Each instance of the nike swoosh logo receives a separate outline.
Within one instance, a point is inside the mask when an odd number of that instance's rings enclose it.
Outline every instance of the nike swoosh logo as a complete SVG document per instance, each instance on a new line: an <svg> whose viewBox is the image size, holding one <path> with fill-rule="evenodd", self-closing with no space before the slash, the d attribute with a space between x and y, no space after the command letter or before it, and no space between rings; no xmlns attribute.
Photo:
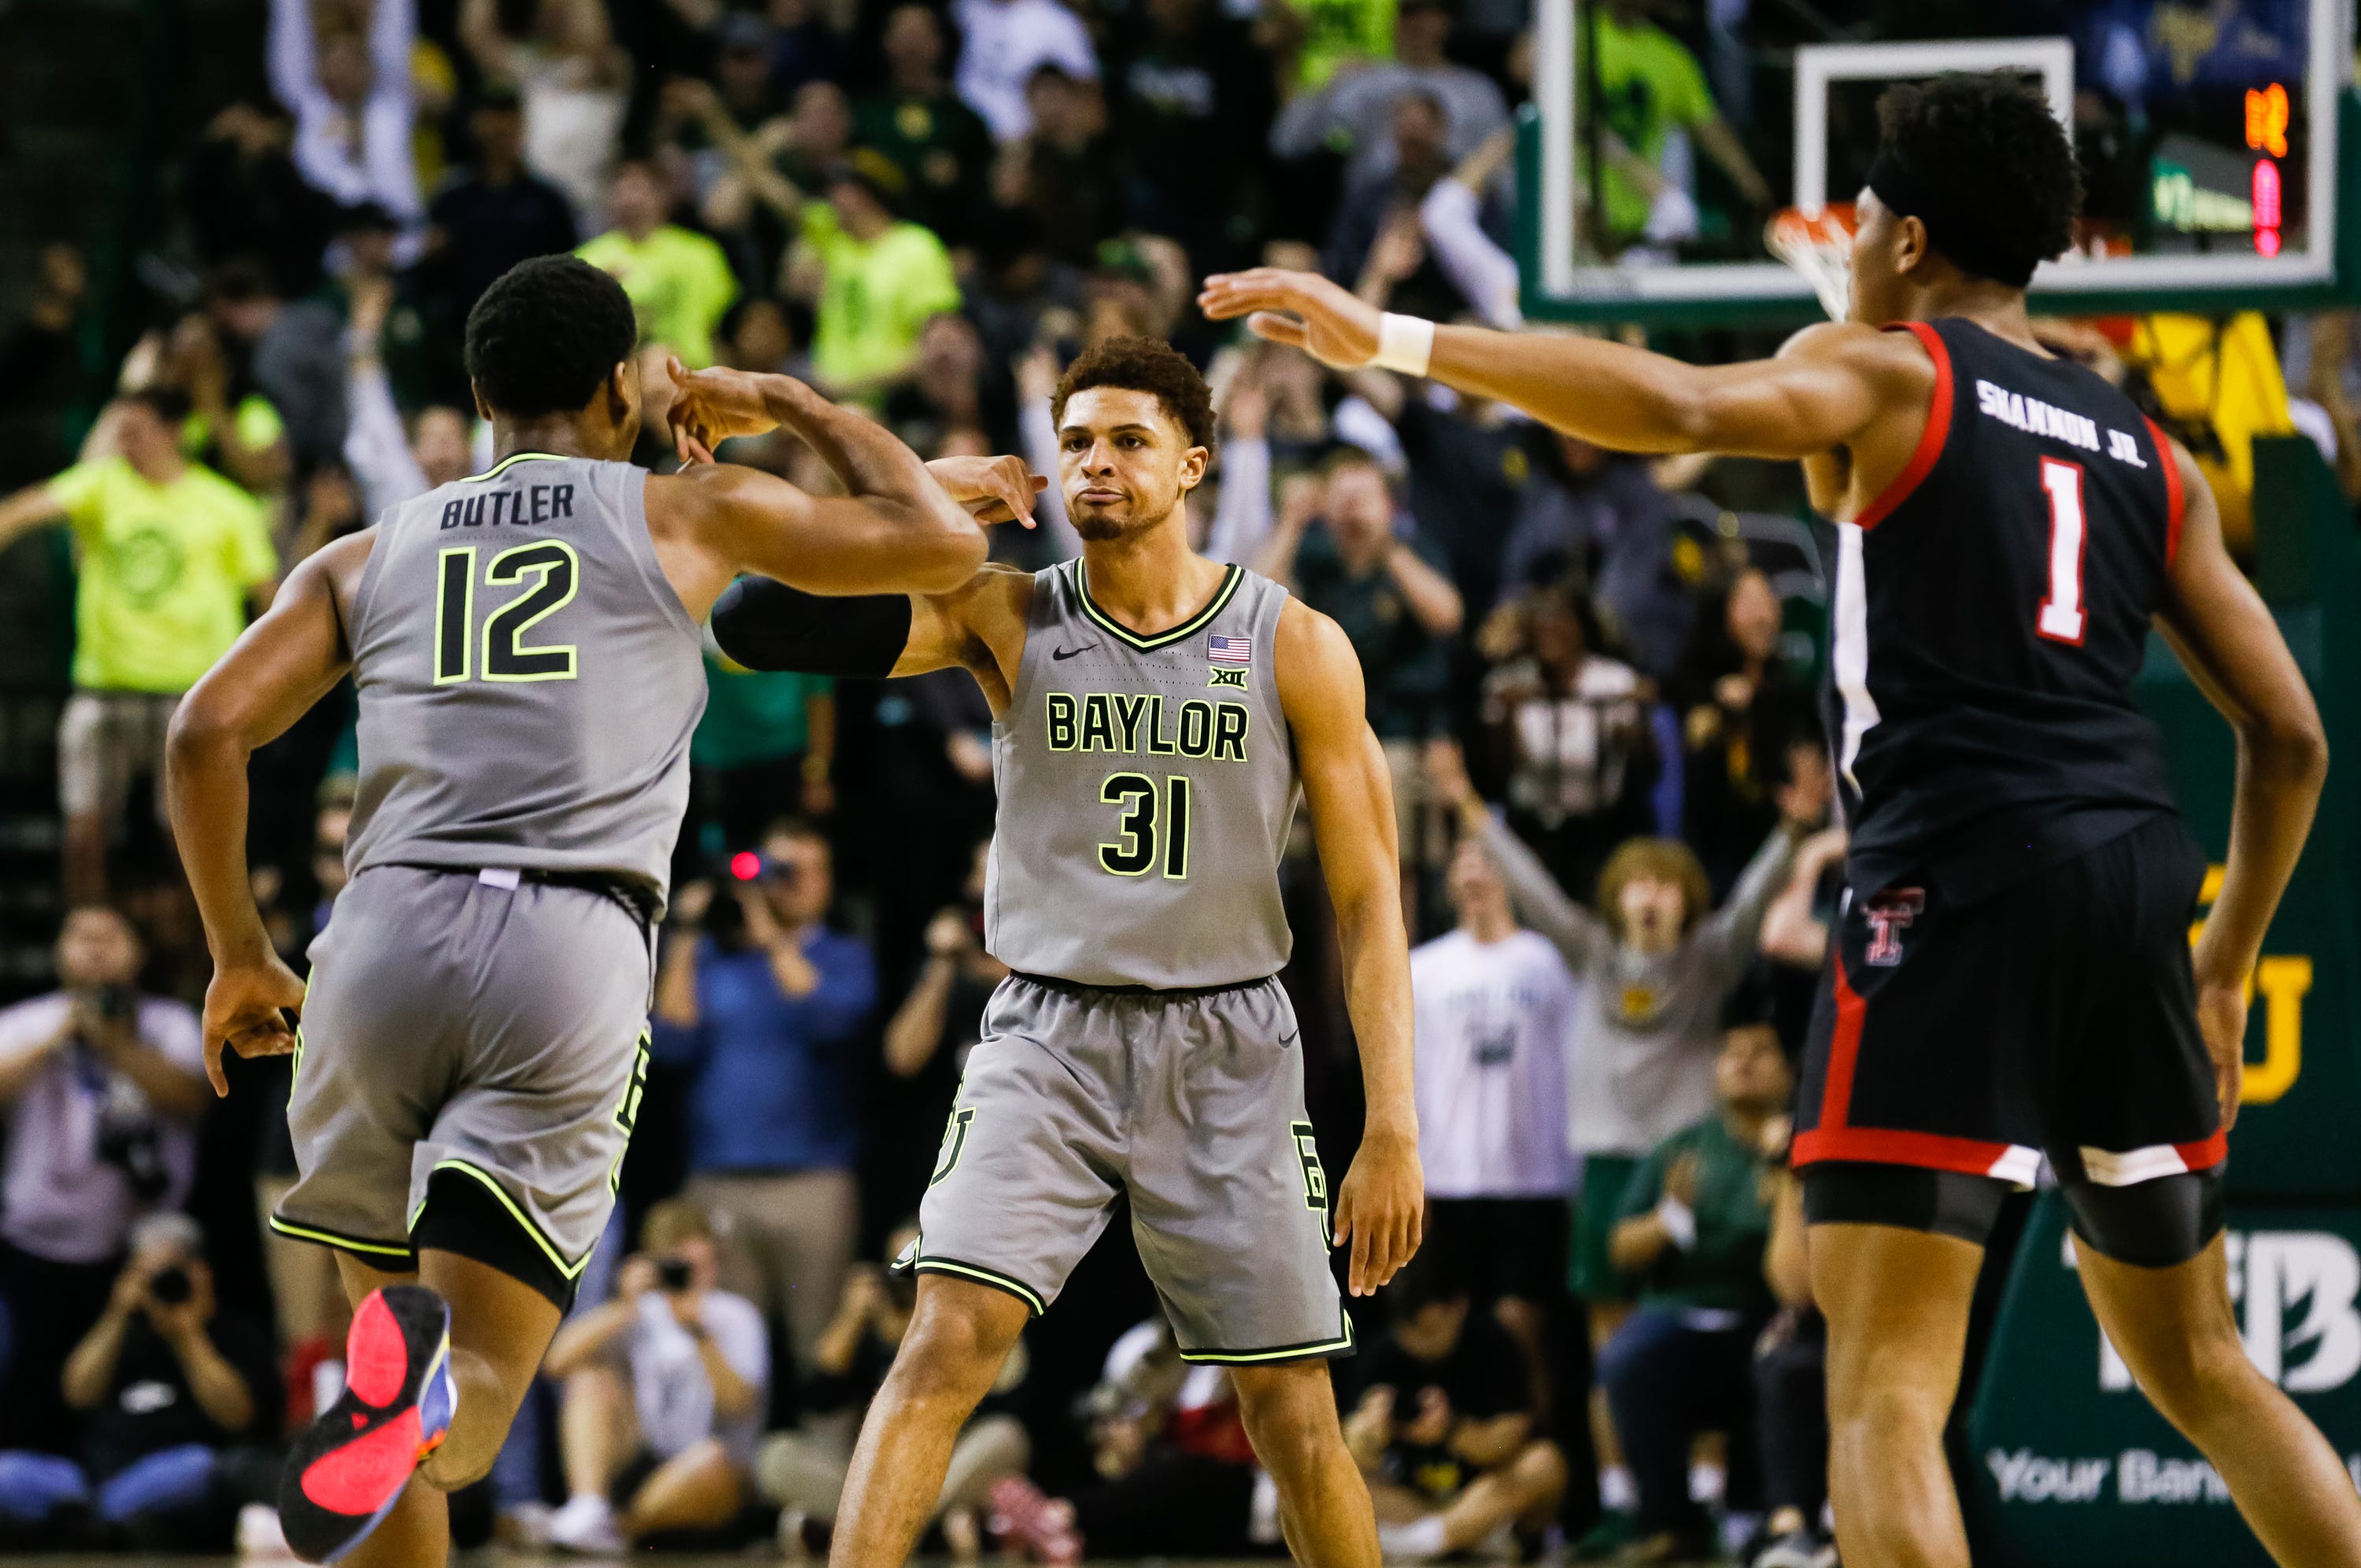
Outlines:
<svg viewBox="0 0 2361 1568"><path fill-rule="evenodd" d="M1282 1048L1294 1043L1300 1037L1300 1029L1291 1032L1279 1039L1279 1044Z"/></svg>
<svg viewBox="0 0 2361 1568"><path fill-rule="evenodd" d="M1092 651L1100 645L1090 644L1071 649L1060 647L1053 650L1053 662L1060 662L1078 655L1082 652Z"/></svg>

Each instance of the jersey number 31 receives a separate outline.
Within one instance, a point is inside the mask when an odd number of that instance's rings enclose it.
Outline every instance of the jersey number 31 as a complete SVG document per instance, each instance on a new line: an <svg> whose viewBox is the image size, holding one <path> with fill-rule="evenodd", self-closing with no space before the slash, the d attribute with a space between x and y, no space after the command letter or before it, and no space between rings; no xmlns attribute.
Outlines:
<svg viewBox="0 0 2361 1568"><path fill-rule="evenodd" d="M565 542L544 539L499 551L483 569L482 581L496 588L532 580L532 587L510 599L483 618L479 666L476 662L476 595L478 546L448 546L438 552L434 634L434 685L443 686L479 678L492 682L528 682L577 679L577 648L573 645L527 645L526 635L537 624L573 600L579 584L579 562L576 550Z"/></svg>

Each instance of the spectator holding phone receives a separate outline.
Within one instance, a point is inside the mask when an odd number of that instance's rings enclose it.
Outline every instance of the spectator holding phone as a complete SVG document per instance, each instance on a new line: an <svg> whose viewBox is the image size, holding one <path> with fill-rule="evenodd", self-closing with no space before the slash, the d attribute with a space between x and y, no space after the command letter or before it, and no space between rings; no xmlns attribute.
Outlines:
<svg viewBox="0 0 2361 1568"><path fill-rule="evenodd" d="M653 1535L726 1526L747 1499L751 1462L763 1420L769 1376L768 1335L759 1310L747 1299L716 1288L720 1265L708 1215L691 1200L674 1199L652 1206L642 1229L642 1252L621 1264L610 1300L564 1323L551 1344L544 1370L565 1384L560 1447L570 1498L550 1520L550 1542L574 1552L613 1552Z"/></svg>
<svg viewBox="0 0 2361 1568"><path fill-rule="evenodd" d="M1434 1255L1422 1252L1400 1271L1389 1289L1396 1317L1389 1336L1369 1351L1361 1394L1345 1426L1346 1444L1369 1484L1381 1549L1389 1562L1422 1562L1485 1547L1516 1530L1535 1538L1555 1517L1567 1475L1564 1456L1554 1442L1535 1433L1535 1414L1523 1357L1506 1332L1487 1314L1471 1313L1467 1288L1449 1277Z"/></svg>
<svg viewBox="0 0 2361 1568"><path fill-rule="evenodd" d="M233 1446L269 1432L278 1403L272 1341L265 1324L247 1315L220 1312L196 1223L176 1212L141 1220L132 1232L130 1259L115 1278L106 1306L58 1370L54 1360L37 1368L58 1382L65 1405L81 1418L82 1439L74 1457L0 1452L0 1517L22 1528L65 1509L88 1516L96 1543L225 1552L231 1542L238 1505L271 1480L277 1465L265 1456L232 1453Z"/></svg>
<svg viewBox="0 0 2361 1568"><path fill-rule="evenodd" d="M140 995L134 988L144 961L143 946L126 916L110 907L90 905L68 916L54 949L60 989L0 1012L0 1110L5 1133L5 1179L0 1179L0 1298L10 1323L13 1348L0 1388L0 1447L70 1453L71 1430L56 1372L104 1310L117 1281L127 1240L142 1213L178 1207L188 1192L194 1164L194 1124L208 1102L197 1016L178 1001Z"/></svg>

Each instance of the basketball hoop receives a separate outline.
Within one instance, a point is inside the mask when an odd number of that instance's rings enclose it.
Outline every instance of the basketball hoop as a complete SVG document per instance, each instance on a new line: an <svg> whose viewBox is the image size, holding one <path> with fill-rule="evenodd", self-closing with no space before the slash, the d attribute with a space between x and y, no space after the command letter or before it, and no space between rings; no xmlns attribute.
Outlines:
<svg viewBox="0 0 2361 1568"><path fill-rule="evenodd" d="M1832 203L1813 214L1798 208L1785 208L1772 218L1765 228L1765 246L1780 260L1804 276L1811 284L1831 320L1844 320L1849 308L1849 263L1854 231L1854 210L1851 203Z"/></svg>

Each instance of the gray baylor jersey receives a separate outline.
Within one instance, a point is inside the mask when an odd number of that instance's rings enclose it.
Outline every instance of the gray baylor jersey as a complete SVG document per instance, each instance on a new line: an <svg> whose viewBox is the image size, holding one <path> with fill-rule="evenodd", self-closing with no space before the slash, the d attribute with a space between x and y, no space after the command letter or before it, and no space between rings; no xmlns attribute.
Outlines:
<svg viewBox="0 0 2361 1568"><path fill-rule="evenodd" d="M1092 603L1082 562L1073 560L1036 575L1025 646L1010 705L994 727L998 816L987 881L986 942L990 952L1017 970L1087 984L1171 988L1228 985L1275 974L1291 950L1277 873L1298 800L1299 777L1275 683L1275 636L1286 590L1235 565L1205 609L1182 625L1153 637L1135 636Z"/></svg>
<svg viewBox="0 0 2361 1568"><path fill-rule="evenodd" d="M358 699L358 791L346 861L351 873L388 863L626 873L662 895L688 794L688 741L706 703L698 630L658 565L642 510L646 471L631 465L526 453L388 510L356 595L350 635Z"/></svg>

